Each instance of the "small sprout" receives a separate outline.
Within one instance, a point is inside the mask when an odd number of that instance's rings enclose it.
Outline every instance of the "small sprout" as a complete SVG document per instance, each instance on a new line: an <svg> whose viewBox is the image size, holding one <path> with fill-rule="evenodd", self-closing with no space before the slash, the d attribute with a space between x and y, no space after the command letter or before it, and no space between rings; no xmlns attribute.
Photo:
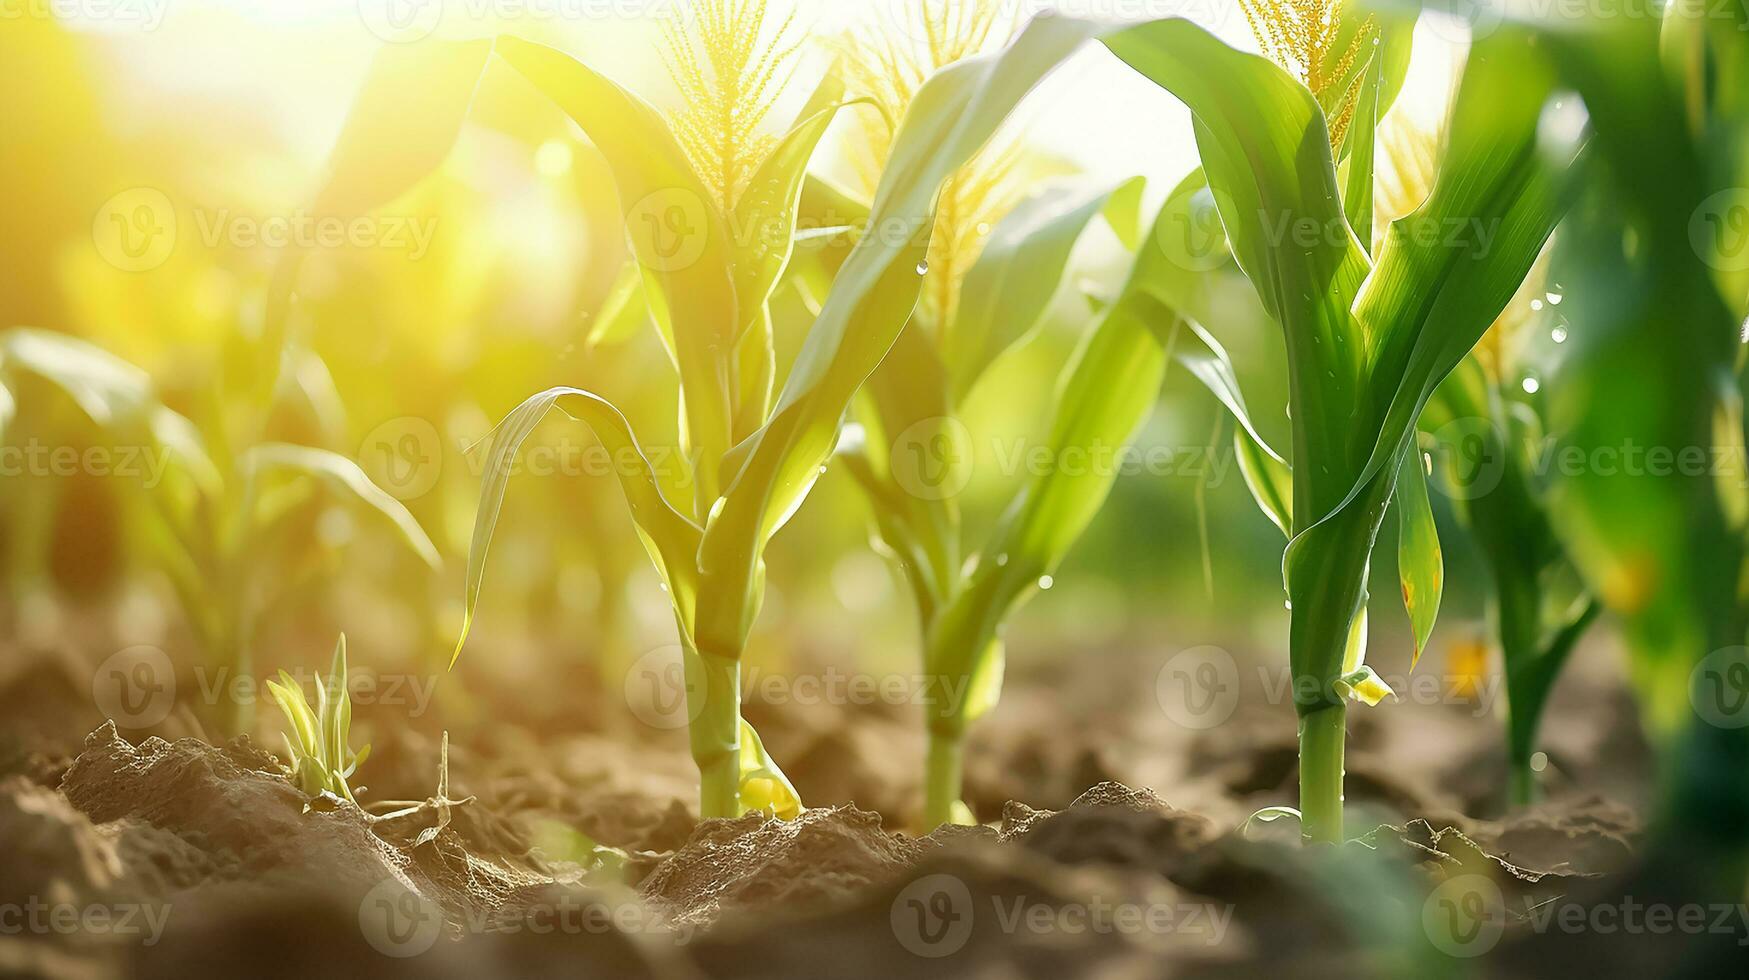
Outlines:
<svg viewBox="0 0 1749 980"><path fill-rule="evenodd" d="M307 797L320 798L326 793L355 803L354 792L348 782L371 751L368 744L356 752L349 747L351 712L345 637L342 633L337 643L326 681L320 675L316 679L317 704L313 711L299 683L282 669L278 679L266 683L292 729L284 738L291 763L290 778Z"/></svg>

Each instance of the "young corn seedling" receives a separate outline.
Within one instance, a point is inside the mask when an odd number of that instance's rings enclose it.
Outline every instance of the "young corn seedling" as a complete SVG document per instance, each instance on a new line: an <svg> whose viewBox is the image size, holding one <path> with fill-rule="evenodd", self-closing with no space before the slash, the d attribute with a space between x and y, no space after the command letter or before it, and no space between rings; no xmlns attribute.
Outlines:
<svg viewBox="0 0 1749 980"><path fill-rule="evenodd" d="M617 185L646 301L680 377L690 500L647 461L624 413L592 392L564 386L534 395L501 422L489 450L466 585L462 647L482 583L486 553L517 448L553 407L585 422L612 452L645 462L618 475L640 536L668 590L683 650L692 754L701 774L701 815L735 816L751 805L793 814L801 802L739 714L740 658L764 595L764 546L801 503L829 460L850 400L893 344L918 298L940 185L979 150L1022 96L1092 33L1089 25L1058 18L1038 21L998 55L971 59L938 74L921 88L900 127L869 213L869 227L841 266L777 396L767 300L789 260L806 164L837 107L837 84L829 77L795 126L764 148L744 142L779 71L747 43L766 32L763 3L704 3L697 36L682 33L669 55L684 89L708 86L711 109L683 115L676 126L645 101L561 52L519 39L411 45L382 52L354 118L374 118L394 155L384 166L362 168L378 188L405 188L441 161L477 76L493 52L571 116L607 159ZM383 84L410 79L423 90L448 92L452 100L429 114L446 125L408 118Z"/></svg>
<svg viewBox="0 0 1749 980"><path fill-rule="evenodd" d="M282 669L277 680L267 680L269 691L285 717L291 732L283 735L290 762L290 778L299 789L312 799L327 793L355 803L354 790L348 783L371 752L368 744L355 751L350 747L351 707L345 636L340 634L326 678L319 674L315 679L316 705L312 709L299 682Z"/></svg>
<svg viewBox="0 0 1749 980"><path fill-rule="evenodd" d="M1572 649L1598 615L1602 606L1584 590L1570 559L1551 522L1547 487L1536 463L1548 445L1540 415L1503 362L1506 353L1497 346L1484 357L1482 348L1459 365L1436 392L1420 420L1444 464L1441 469L1453 508L1473 538L1491 574L1490 612L1502 659L1507 705L1508 799L1513 806L1529 805L1538 798L1537 777L1532 765L1543 708Z"/></svg>
<svg viewBox="0 0 1749 980"><path fill-rule="evenodd" d="M321 566L270 569L264 559L276 541L293 533L293 522L324 488L344 501L387 522L402 543L432 568L439 562L435 547L405 506L375 484L351 459L326 449L250 439L219 431L211 436L158 400L146 372L84 341L50 331L16 328L0 332L0 390L17 387L25 377L38 379L65 394L116 446L139 446L163 462L163 472L138 498L149 556L168 579L210 665L245 676L252 671L255 624L260 613L259 584L274 570L280 581L268 598L295 594L300 584L320 578ZM234 698L223 706L229 713L213 720L228 730L246 732L253 728L252 698ZM274 402L273 394L251 393L250 432L259 433Z"/></svg>
<svg viewBox="0 0 1749 980"><path fill-rule="evenodd" d="M1293 468L1260 441L1227 388L1228 370L1212 388L1242 420L1237 434L1248 483L1263 510L1289 535L1283 570L1291 610L1289 652L1300 731L1300 811L1303 835L1313 841L1340 841L1346 704L1351 698L1374 704L1390 691L1365 664L1367 571L1385 510L1394 497L1400 518L1401 583L1419 656L1436 613L1442 572L1420 458L1410 454L1416 421L1433 390L1479 339L1523 281L1558 216L1552 176L1566 161L1545 156L1537 144L1537 122L1553 80L1523 37L1509 33L1476 41L1460 86L1432 194L1419 209L1372 235L1372 163L1376 122L1399 80L1407 36L1400 27L1347 17L1329 3L1250 7L1265 48L1281 62L1237 51L1187 21L1163 20L1108 35L1104 42L1118 57L1174 94L1191 109L1199 154L1234 259L1286 337ZM1201 379L1215 378L1221 360L1213 350Z"/></svg>
<svg viewBox="0 0 1749 980"><path fill-rule="evenodd" d="M1048 576L1081 528L1066 525L1047 538L1038 527L1014 530L1028 545L999 553L990 549L1009 542L995 539L968 560L957 496L972 461L954 414L988 366L1041 322L1076 242L1095 217L1103 215L1129 249L1136 246L1140 180L1093 192L1060 185L1016 205L1013 175L1027 164L1015 145L997 142L948 178L942 189L919 307L869 383L839 446L839 457L873 509L878 548L895 560L910 585L925 651L927 728L924 827L972 820L960 797L963 740L967 726L996 702L1004 651L996 630L1007 611ZM912 12L908 44L888 37L862 37L847 47L850 82L873 100L880 113L868 113L866 165L877 175L892 153L890 120L904 118L925 79L977 52L993 38L999 15L995 4L923 3ZM1002 586L977 592L976 608L954 613L963 629L935 639L944 612L974 600L962 594L971 571L987 563L1003 571ZM1065 397L1089 413L1134 393L1114 385L1098 390L1065 374ZM1095 434L1126 440L1140 419L1133 409L1098 424ZM1087 500L1084 525L1110 485L1096 478L1081 493ZM868 207L838 196L831 210L865 221ZM1080 359L1090 373L1112 357L1097 351ZM1062 520L1066 514L1038 510L1031 520ZM1143 330L1126 345L1153 345Z"/></svg>

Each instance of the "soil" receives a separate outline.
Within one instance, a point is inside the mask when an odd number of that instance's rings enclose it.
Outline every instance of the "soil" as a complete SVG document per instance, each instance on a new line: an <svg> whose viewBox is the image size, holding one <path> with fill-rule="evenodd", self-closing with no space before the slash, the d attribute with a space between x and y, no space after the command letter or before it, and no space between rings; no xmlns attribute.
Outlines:
<svg viewBox="0 0 1749 980"><path fill-rule="evenodd" d="M0 841L0 908L36 912L25 928L0 929L0 976L105 977L275 976L950 977L1249 977L1285 969L1297 976L1541 975L1578 964L1600 976L1742 971L1749 931L1646 935L1550 925L1563 910L1699 900L1644 850L1645 756L1617 681L1578 674L1563 695L1587 710L1550 713L1548 800L1519 811L1500 803L1497 722L1458 708L1355 713L1348 764L1349 829L1373 828L1343 846L1301 847L1292 821L1246 821L1260 807L1290 801L1296 776L1291 714L1242 706L1235 723L1186 732L1139 704L1133 686L1075 691L1061 675L1015 673L1003 705L970 745L966 795L983 825L907 834L920 800L911 761L921 747L902 710L747 710L812 807L790 822L757 811L734 820L696 820L685 748L606 731L536 732L504 722L452 742L444 790L438 788L443 741L408 727L377 727L360 801L306 797L287 780L277 758L246 738L212 745L191 721L169 718L158 735L124 732L93 715L76 667L46 656L0 680ZM1487 913L1476 936L1455 918L1478 894ZM1103 695L1107 711L1075 714Z"/></svg>

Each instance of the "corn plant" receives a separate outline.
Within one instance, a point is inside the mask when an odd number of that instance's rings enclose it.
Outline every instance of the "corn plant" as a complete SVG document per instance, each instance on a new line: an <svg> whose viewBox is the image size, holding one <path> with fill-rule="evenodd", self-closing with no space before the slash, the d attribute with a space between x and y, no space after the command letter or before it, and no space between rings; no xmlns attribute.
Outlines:
<svg viewBox="0 0 1749 980"><path fill-rule="evenodd" d="M381 54L353 118L376 120L375 138L392 156L373 168L363 150L352 161L380 189L404 188L440 162L475 80L492 52L571 116L607 159L617 185L648 308L674 363L683 390L679 413L691 471L666 478L647 463L619 475L637 530L668 591L683 649L692 753L701 773L701 814L734 816L750 805L793 814L801 802L739 713L739 662L763 595L765 545L801 503L828 462L852 397L893 344L918 298L940 184L981 148L1016 102L1093 31L1090 26L1058 17L1037 21L1000 54L972 59L941 72L922 87L901 125L869 214L869 229L845 260L778 393L766 301L792 255L796 210L809 157L838 106L837 84L829 77L797 124L767 145L745 144L779 70L746 42L765 33L763 3L706 3L695 45L669 54L683 89L702 89L714 109L672 122L642 99L560 51L515 38L408 46ZM529 398L501 423L489 449L466 584L461 652L483 580L485 558L516 450L550 409L584 421L613 452L643 455L629 420L607 400L582 389L560 386ZM448 99L415 122L383 83L411 79L423 93L444 92ZM709 154L712 141L695 139L703 118L734 152Z"/></svg>
<svg viewBox="0 0 1749 980"><path fill-rule="evenodd" d="M247 675L252 669L253 632L259 606L258 587L272 571L280 582L268 598L292 593L297 580L319 576L318 567L269 569L262 559L278 536L289 534L290 520L321 488L386 522L409 549L431 567L438 564L436 549L406 507L372 482L354 461L326 449L266 441L242 442L221 432L210 436L159 401L146 372L82 340L49 331L16 328L0 333L0 389L15 387L26 377L40 379L66 395L113 443L155 453L165 462L162 477L139 497L148 553L175 590L183 612L211 665ZM214 720L233 731L253 728L252 700L240 697L229 703L229 715ZM274 398L255 393L254 432L259 432Z"/></svg>
<svg viewBox="0 0 1749 980"><path fill-rule="evenodd" d="M1583 587L1551 520L1546 482L1535 466L1548 444L1541 415L1503 362L1506 353L1497 346L1489 357L1467 357L1439 388L1420 421L1439 453L1454 510L1472 536L1491 575L1490 612L1501 655L1507 706L1508 800L1514 805L1530 804L1539 796L1532 762L1544 705L1573 647L1601 612L1601 605Z"/></svg>
<svg viewBox="0 0 1749 980"><path fill-rule="evenodd" d="M970 571L985 562L1009 568L1013 580L1001 596L986 591L980 600L1007 609L1052 571L1061 551L997 553L985 546L968 560L957 496L973 447L958 444L954 414L992 361L1039 325L1076 242L1093 219L1102 215L1128 248L1136 248L1140 180L1091 191L1064 184L1017 202L1018 176L1030 163L1015 143L997 141L945 181L923 275L923 295L909 323L870 380L839 445L838 456L874 511L877 546L897 564L909 584L925 651L928 746L925 765L925 827L972 820L959 797L965 727L994 704L1000 687L1002 646L994 631L1002 616L995 608L980 609L973 618L989 621L989 636L958 635L931 642L940 615L958 602ZM867 96L880 112L866 114L862 163L872 184L893 154L891 121L905 117L925 80L997 39L998 8L991 4L921 4L911 12L910 43L888 37L858 37L847 48L847 73L855 90ZM867 222L868 206L839 191L815 219ZM836 255L796 264L801 288L825 292ZM1125 439L1139 420L1128 415L1112 424ZM964 659L949 655L960 643L974 654ZM1063 529L1062 549L1080 529ZM1103 392L1114 398L1125 393L1109 387ZM1091 495L1102 498L1107 481Z"/></svg>
<svg viewBox="0 0 1749 980"><path fill-rule="evenodd" d="M1121 59L1177 96L1192 112L1199 154L1235 260L1284 334L1288 352L1293 466L1256 440L1254 426L1240 425L1241 458L1258 503L1289 536L1283 570L1291 611L1289 650L1300 727L1300 814L1306 839L1341 840L1346 700L1378 701L1390 691L1365 664L1367 572L1386 507L1395 497L1400 518L1402 588L1419 655L1434 621L1443 576L1420 459L1410 454L1416 420L1435 387L1467 353L1522 283L1558 216L1552 175L1565 163L1539 152L1536 122L1553 80L1521 36L1487 37L1474 45L1452 113L1449 135L1431 197L1416 211L1373 236L1371 174L1377 113L1387 104L1405 35L1396 27L1343 16L1328 3L1253 7L1253 22L1278 62L1234 50L1187 21L1163 20L1107 36L1104 43ZM1473 235L1452 236L1453 228L1479 228L1490 236L1485 245Z"/></svg>
<svg viewBox="0 0 1749 980"><path fill-rule="evenodd" d="M290 778L306 796L317 797L327 793L355 803L354 790L348 783L371 752L368 744L355 751L350 746L351 706L345 635L340 634L326 678L319 674L315 679L316 705L312 709L299 682L282 669L277 680L267 680L268 690L283 713L291 731L283 735L290 762Z"/></svg>
<svg viewBox="0 0 1749 980"><path fill-rule="evenodd" d="M1647 728L1660 755L1663 798L1656 844L1664 871L1712 877L1723 894L1739 894L1749 841L1749 731L1743 726L1739 657L1749 625L1744 587L1746 483L1740 460L1745 438L1741 405L1742 323L1749 308L1749 273L1731 260L1729 195L1749 178L1749 106L1744 99L1749 68L1743 11L1672 4L1662 21L1616 17L1535 26L1554 68L1582 101L1601 176L1582 191L1554 259L1553 274L1567 287L1563 310L1576 326L1568 358L1549 388L1551 422L1563 447L1590 461L1632 445L1707 456L1716 462L1655 473L1588 465L1556 482L1552 510L1556 526L1595 595L1622 621Z"/></svg>

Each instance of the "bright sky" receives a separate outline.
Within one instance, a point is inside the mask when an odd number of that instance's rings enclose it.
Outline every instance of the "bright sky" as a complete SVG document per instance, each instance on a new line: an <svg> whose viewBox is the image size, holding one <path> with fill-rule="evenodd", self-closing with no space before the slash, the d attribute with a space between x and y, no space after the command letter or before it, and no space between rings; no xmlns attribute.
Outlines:
<svg viewBox="0 0 1749 980"><path fill-rule="evenodd" d="M660 100L669 91L652 16L670 13L682 0L175 0L64 0L67 10L120 11L90 18L90 28L112 38L114 53L141 83L118 86L123 98L145 100L118 113L118 125L148 125L166 108L166 94L184 111L218 102L222 107L277 126L314 170L324 156L372 53L385 42L371 31L392 14L408 24L444 5L435 36L480 36L529 24L544 39L561 44L650 98ZM1023 117L1039 143L1077 162L1093 176L1115 180L1141 173L1159 188L1173 182L1196 162L1186 111L1172 98L1095 45L1071 60L1029 101ZM1233 0L999 0L1023 16L1048 7L1067 13L1130 21L1173 15L1186 15L1236 45L1253 47L1244 17ZM1416 30L1414 63L1398 109L1430 120L1440 113L1458 48L1451 29L1431 29L1426 19ZM857 20L904 21L896 13L920 0L772 0L774 11L793 4L799 29L816 38L836 37Z"/></svg>

